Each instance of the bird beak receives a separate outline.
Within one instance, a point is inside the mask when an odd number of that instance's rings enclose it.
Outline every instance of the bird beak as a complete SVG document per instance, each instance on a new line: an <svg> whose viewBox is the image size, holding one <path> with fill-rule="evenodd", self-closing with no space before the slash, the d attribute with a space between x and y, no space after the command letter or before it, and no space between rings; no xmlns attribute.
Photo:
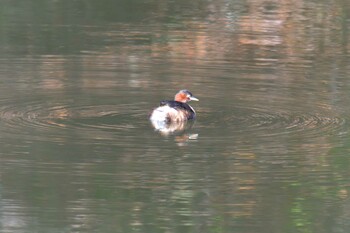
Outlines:
<svg viewBox="0 0 350 233"><path fill-rule="evenodd" d="M191 95L190 100L194 101L198 101L200 100L196 98L192 96Z"/></svg>

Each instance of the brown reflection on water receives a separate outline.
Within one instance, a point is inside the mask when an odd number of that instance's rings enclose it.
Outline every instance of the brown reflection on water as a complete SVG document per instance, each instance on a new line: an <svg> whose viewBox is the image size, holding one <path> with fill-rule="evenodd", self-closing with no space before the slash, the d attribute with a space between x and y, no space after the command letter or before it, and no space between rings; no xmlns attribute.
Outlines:
<svg viewBox="0 0 350 233"><path fill-rule="evenodd" d="M163 24L155 23L151 20L143 25L130 27L126 24L117 24L106 31L92 27L85 28L86 35L101 43L106 40L107 45L96 51L82 50L81 59L77 59L72 66L80 67L80 73L77 73L80 83L80 89L121 87L140 88L151 90L156 86L166 88L165 78L170 85L182 86L194 86L198 83L205 82L207 86L206 90L197 90L208 95L215 96L216 89L212 79L218 76L227 76L227 72L259 73L262 69L266 69L271 76L276 69L286 70L284 67L310 69L316 65L325 70L334 64L338 66L345 62L344 57L340 56L336 59L331 59L340 54L346 54L349 48L348 38L344 24L346 20L346 10L348 6L333 1L327 8L318 3L301 1L270 1L266 2L248 1L242 11L231 11L236 9L229 4L221 8L218 3L211 3L206 6L211 13L215 9L222 9L213 13L203 20L195 20L183 18L182 26L172 27L162 30ZM39 75L46 78L41 82L44 89L62 88L66 82L71 82L63 78L73 75L65 73L66 68L61 65L67 65L71 62L68 57L61 61L56 57L43 56L42 66ZM282 72L279 78L289 82L294 82L295 77ZM166 5L158 9L160 15L164 14ZM324 86L323 82L319 82L318 88ZM141 45L139 40L146 40ZM112 41L119 41L115 46ZM298 79L299 84L304 80ZM103 75L103 79L96 78Z"/></svg>

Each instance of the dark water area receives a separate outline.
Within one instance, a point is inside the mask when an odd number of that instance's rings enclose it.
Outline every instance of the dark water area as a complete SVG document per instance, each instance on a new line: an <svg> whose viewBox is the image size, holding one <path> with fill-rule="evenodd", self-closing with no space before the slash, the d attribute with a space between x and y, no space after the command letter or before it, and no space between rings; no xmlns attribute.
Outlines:
<svg viewBox="0 0 350 233"><path fill-rule="evenodd" d="M260 1L256 0L172 1L147 0L111 1L20 0L2 1L0 19L0 232L240 232L293 232L344 233L350 230L350 78L350 2L346 0L322 1ZM190 103L197 113L197 120L172 133L161 132L154 129L148 118L151 111L161 100L170 99L181 89L189 89L200 101Z"/></svg>

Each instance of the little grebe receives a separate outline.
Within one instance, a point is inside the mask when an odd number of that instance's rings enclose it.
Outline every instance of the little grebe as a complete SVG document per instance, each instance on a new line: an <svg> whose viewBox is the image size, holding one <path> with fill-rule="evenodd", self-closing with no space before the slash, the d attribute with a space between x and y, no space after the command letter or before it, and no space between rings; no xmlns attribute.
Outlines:
<svg viewBox="0 0 350 233"><path fill-rule="evenodd" d="M196 114L194 109L186 102L192 101L200 101L192 95L192 93L187 90L180 90L175 96L175 100L168 100L160 102L160 106L153 110L150 117L150 121L158 121L170 123L171 122L183 122L188 120L195 119Z"/></svg>

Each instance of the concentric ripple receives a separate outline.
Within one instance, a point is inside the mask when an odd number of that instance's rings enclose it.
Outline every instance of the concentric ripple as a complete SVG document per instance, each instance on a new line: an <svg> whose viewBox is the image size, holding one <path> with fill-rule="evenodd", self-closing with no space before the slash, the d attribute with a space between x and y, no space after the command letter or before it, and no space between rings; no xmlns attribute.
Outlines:
<svg viewBox="0 0 350 233"><path fill-rule="evenodd" d="M121 132L135 128L138 121L132 119L138 118L140 114L137 110L126 104L114 105L86 105L80 106L56 103L52 103L49 101L38 100L34 101L13 102L9 101L1 104L0 111L0 123L1 137L5 139L14 138L21 140L34 140L56 142L64 142L72 139L88 141L92 140L114 140L116 135Z"/></svg>
<svg viewBox="0 0 350 233"><path fill-rule="evenodd" d="M142 127L150 127L147 120L147 116L144 112L145 107L132 104L105 105L77 104L67 101L64 103L53 102L40 99L35 100L17 101L11 100L2 100L0 107L0 138L4 139L33 140L45 141L62 143L73 140L83 143L89 143L98 141L102 143L125 143L125 140L131 140L131 136L138 133ZM323 109L309 113L283 110L277 111L271 111L261 108L236 107L233 112L224 111L220 117L213 118L210 114L199 112L197 116L206 122L204 127L210 127L219 128L225 125L229 131L227 133L240 132L250 135L265 136L276 136L286 134L302 134L309 137L328 134L340 133L346 120L331 112ZM130 133L130 137L126 137Z"/></svg>
<svg viewBox="0 0 350 233"><path fill-rule="evenodd" d="M295 112L281 111L274 111L274 112L263 109L255 108L250 109L244 108L238 110L238 114L231 118L227 118L226 121L232 121L242 129L240 130L257 132L265 136L274 136L284 134L294 134L302 132L311 136L312 134L317 135L329 134L338 132L345 123L345 119L335 115L330 112L321 111L316 113Z"/></svg>

